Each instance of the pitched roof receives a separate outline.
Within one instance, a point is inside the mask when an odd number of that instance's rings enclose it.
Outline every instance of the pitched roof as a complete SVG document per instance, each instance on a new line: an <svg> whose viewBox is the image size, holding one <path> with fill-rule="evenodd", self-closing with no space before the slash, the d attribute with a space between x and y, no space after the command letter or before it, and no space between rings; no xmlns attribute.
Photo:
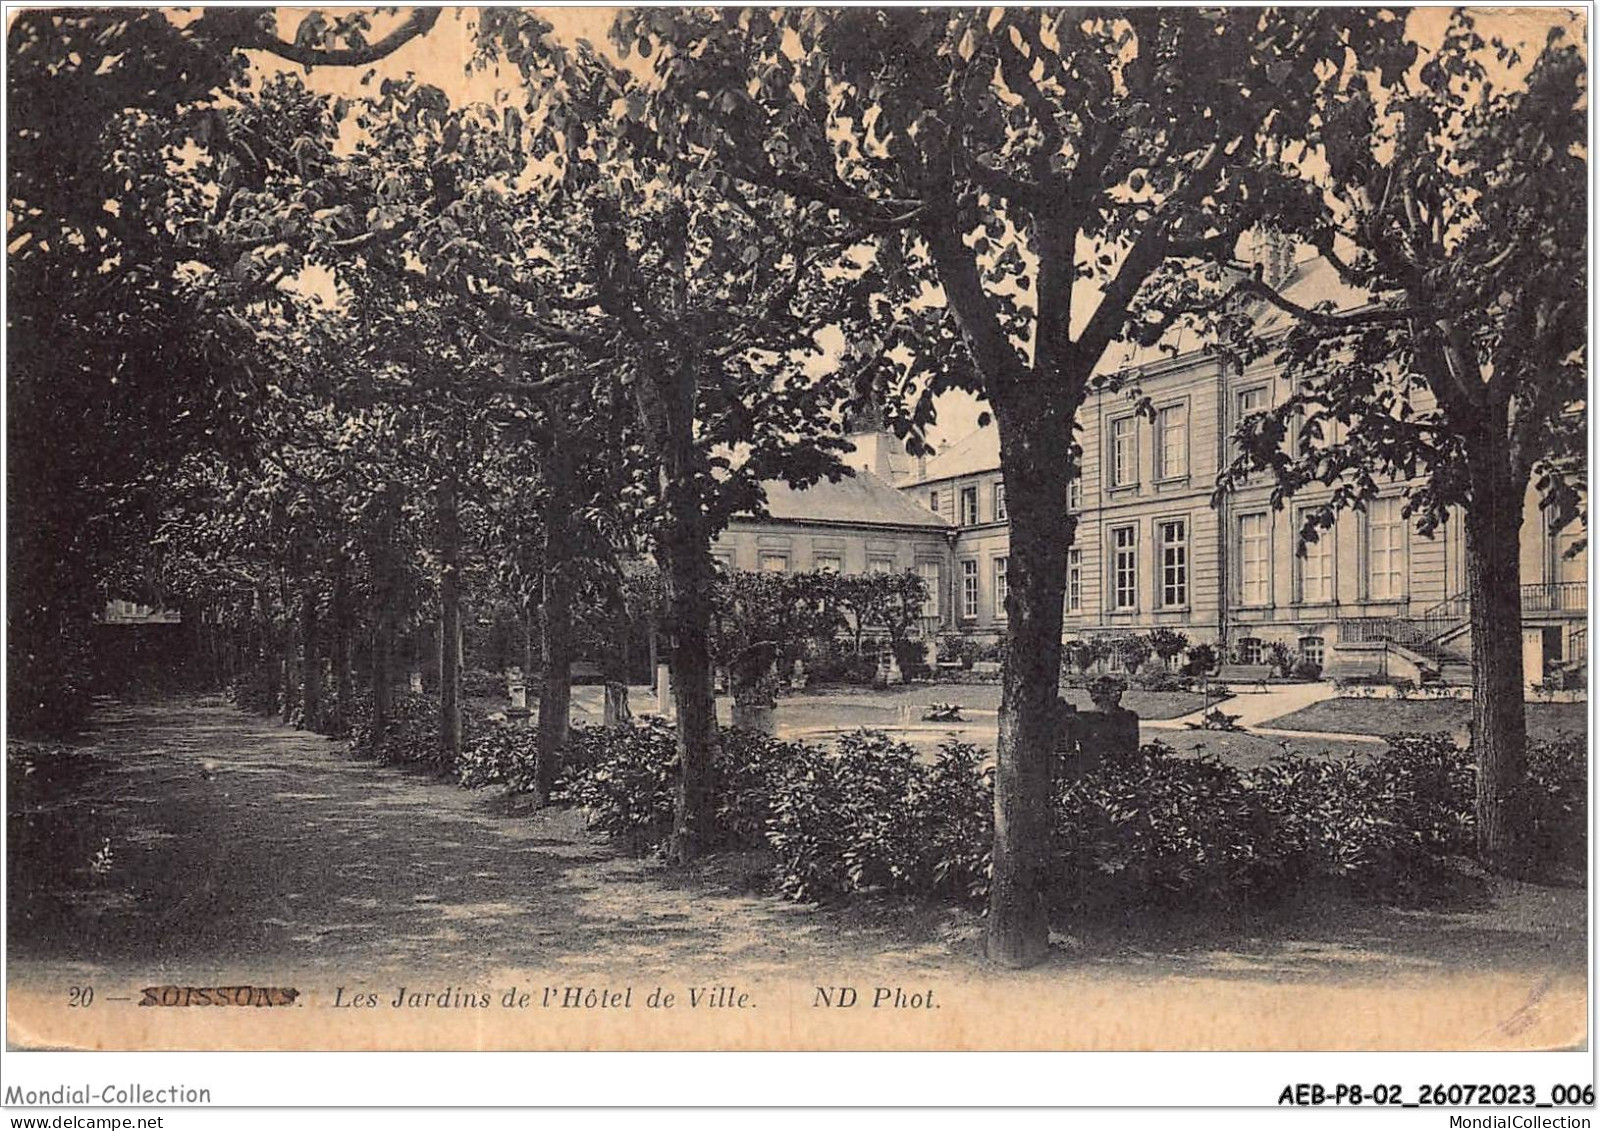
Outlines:
<svg viewBox="0 0 1600 1131"><path fill-rule="evenodd" d="M1319 255L1297 263L1277 289L1283 297L1303 307L1312 308L1326 301L1341 311L1355 309L1367 304L1369 297L1343 283L1332 264ZM1206 345L1206 337L1191 327L1180 325L1170 330L1159 343L1151 346L1139 346L1125 340L1116 341L1108 346L1095 368L1096 374L1111 374L1130 367L1154 365L1202 348ZM1287 328L1291 317L1276 306L1263 300L1252 302L1253 329L1256 334L1270 334Z"/></svg>
<svg viewBox="0 0 1600 1131"><path fill-rule="evenodd" d="M997 428L991 424L980 428L928 459L916 481L925 481L949 478L996 470L1000 465L1000 445Z"/></svg>
<svg viewBox="0 0 1600 1131"><path fill-rule="evenodd" d="M792 488L781 480L762 483L767 497L767 515L773 519L806 522L891 525L949 530L950 523L919 504L870 471L857 470L833 483L825 479L803 489Z"/></svg>

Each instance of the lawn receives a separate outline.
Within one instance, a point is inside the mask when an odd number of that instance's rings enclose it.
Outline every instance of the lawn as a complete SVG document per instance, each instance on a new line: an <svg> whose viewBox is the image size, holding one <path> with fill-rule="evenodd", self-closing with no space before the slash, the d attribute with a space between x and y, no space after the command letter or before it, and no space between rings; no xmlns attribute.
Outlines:
<svg viewBox="0 0 1600 1131"><path fill-rule="evenodd" d="M932 683L886 688L831 687L803 693L783 702L867 704L887 709L905 706L922 707L932 703L955 703L969 710L992 711L998 708L1000 700L1000 684L971 684ZM1205 702L1199 694L1179 691L1149 691L1133 688L1124 693L1122 705L1144 719L1172 719L1200 710ZM1081 710L1093 709L1086 689L1064 688L1061 696ZM1213 691L1210 702L1218 703L1222 699Z"/></svg>
<svg viewBox="0 0 1600 1131"><path fill-rule="evenodd" d="M1465 738L1471 714L1471 702L1452 700L1329 699L1273 720L1268 725L1277 729L1380 735L1414 732L1447 731ZM1527 704L1527 723L1530 737L1549 738L1564 734L1586 735L1587 729L1587 703L1537 704Z"/></svg>
<svg viewBox="0 0 1600 1131"><path fill-rule="evenodd" d="M1140 719L1161 720L1177 718L1201 710L1208 702L1200 694L1181 691L1150 691L1131 688L1123 694L1122 706L1136 714ZM1080 688L1063 689L1062 697L1082 711L1094 708L1088 692ZM1208 703L1213 705L1225 700L1228 696L1212 691Z"/></svg>
<svg viewBox="0 0 1600 1131"><path fill-rule="evenodd" d="M1387 748L1384 743L1366 740L1356 747L1349 741L1339 742L1313 738L1284 738L1253 733L1143 727L1140 734L1142 743L1161 742L1180 754L1209 755L1240 771L1255 769L1284 754L1317 758L1341 758L1376 754Z"/></svg>

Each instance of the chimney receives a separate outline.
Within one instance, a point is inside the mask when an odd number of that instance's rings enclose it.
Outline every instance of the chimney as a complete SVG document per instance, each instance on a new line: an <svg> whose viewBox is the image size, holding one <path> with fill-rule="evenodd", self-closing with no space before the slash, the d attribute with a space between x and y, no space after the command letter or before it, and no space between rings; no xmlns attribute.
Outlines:
<svg viewBox="0 0 1600 1131"><path fill-rule="evenodd" d="M1292 236L1265 225L1255 227L1251 235L1249 252L1251 262L1261 268L1261 279L1269 287L1278 288L1294 273L1296 258L1296 243Z"/></svg>

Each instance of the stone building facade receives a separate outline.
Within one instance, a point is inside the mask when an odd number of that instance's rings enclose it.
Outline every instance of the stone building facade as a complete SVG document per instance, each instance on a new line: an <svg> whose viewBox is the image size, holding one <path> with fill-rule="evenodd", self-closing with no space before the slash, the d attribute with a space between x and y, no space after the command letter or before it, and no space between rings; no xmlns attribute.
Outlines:
<svg viewBox="0 0 1600 1131"><path fill-rule="evenodd" d="M1102 367L1123 373L1122 391L1091 394L1079 413L1082 472L1069 504L1078 524L1069 563L1064 629L1067 638L1169 627L1254 664L1275 641L1326 667L1340 651L1355 671L1371 653L1400 650L1446 676L1464 677L1468 636L1463 523L1459 514L1428 535L1402 513L1405 482L1394 482L1363 510L1347 511L1316 542L1301 546L1302 515L1320 497L1311 490L1274 510L1267 475L1216 497L1217 476L1233 459L1231 436L1242 418L1280 403L1291 394L1288 380L1270 356L1241 370L1223 363L1200 339L1178 335L1154 348L1112 350ZM935 584L938 628L991 638L1004 632L1009 531L996 431L987 426L928 459L912 460L889 434L869 431L853 437L861 475L860 507L840 506L839 484L776 494L770 521L738 520L718 549L740 568L815 568L818 555L848 571L887 567L917 568ZM1579 522L1555 529L1530 488L1522 534L1523 618L1545 661L1587 662L1587 554L1567 552L1585 537ZM1308 307L1324 301L1358 307L1360 297L1344 291L1326 262L1284 263L1286 296ZM1285 329L1282 316L1270 307L1258 316L1256 331L1269 336ZM882 488L891 483L908 507L887 507Z"/></svg>

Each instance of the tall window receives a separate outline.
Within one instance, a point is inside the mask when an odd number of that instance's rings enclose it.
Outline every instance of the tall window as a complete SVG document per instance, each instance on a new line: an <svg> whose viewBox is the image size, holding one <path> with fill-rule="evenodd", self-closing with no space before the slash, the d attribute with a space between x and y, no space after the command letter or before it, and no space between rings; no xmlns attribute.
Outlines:
<svg viewBox="0 0 1600 1131"><path fill-rule="evenodd" d="M962 616L966 619L974 619L978 616L979 602L979 571L978 562L974 559L964 559L961 563L961 583Z"/></svg>
<svg viewBox="0 0 1600 1131"><path fill-rule="evenodd" d="M1007 521L1007 514L1005 492L1005 486L1003 482L996 482L993 487L993 511L994 521L998 522Z"/></svg>
<svg viewBox="0 0 1600 1131"><path fill-rule="evenodd" d="M940 493L936 490L931 490L928 495L928 505L930 510L936 513L940 511Z"/></svg>
<svg viewBox="0 0 1600 1131"><path fill-rule="evenodd" d="M1158 411L1156 432L1157 442L1158 479L1171 479L1185 477L1189 471L1188 430L1188 410L1186 404L1179 403L1162 408Z"/></svg>
<svg viewBox="0 0 1600 1131"><path fill-rule="evenodd" d="M1003 619L1007 616L1006 607L1006 601L1008 594L1008 584L1007 579L1008 557L998 557L993 560L994 615L996 619Z"/></svg>
<svg viewBox="0 0 1600 1131"><path fill-rule="evenodd" d="M1239 391L1237 398L1237 417L1240 422L1257 413L1265 411L1268 407L1267 398L1267 390L1264 386Z"/></svg>
<svg viewBox="0 0 1600 1131"><path fill-rule="evenodd" d="M941 615L940 607L941 574L940 565L937 561L922 561L917 564L917 571L924 581L927 591L927 596L921 607L921 616L928 618L937 618Z"/></svg>
<svg viewBox="0 0 1600 1131"><path fill-rule="evenodd" d="M1375 600L1390 600L1402 598L1405 592L1405 569L1406 541L1401 498L1374 499L1367 506L1367 532L1368 597Z"/></svg>
<svg viewBox="0 0 1600 1131"><path fill-rule="evenodd" d="M1232 428L1236 430L1239 424L1250 417L1268 409L1267 389L1263 386L1237 391L1235 403L1236 413ZM1230 441L1236 453L1240 450L1238 442Z"/></svg>
<svg viewBox="0 0 1600 1131"><path fill-rule="evenodd" d="M976 486L962 487L959 493L960 510L959 515L959 524L964 526L975 525L978 521L978 492Z"/></svg>
<svg viewBox="0 0 1600 1131"><path fill-rule="evenodd" d="M1079 475L1070 480L1068 491L1068 507L1070 511L1081 511L1083 507L1083 486L1080 469Z"/></svg>
<svg viewBox="0 0 1600 1131"><path fill-rule="evenodd" d="M1081 548L1075 548L1069 551L1068 560L1067 591L1067 612L1078 613L1083 610L1083 552Z"/></svg>
<svg viewBox="0 0 1600 1131"><path fill-rule="evenodd" d="M1111 486L1115 488L1137 484L1138 473L1137 464L1137 418L1133 416L1124 416L1113 421L1111 427Z"/></svg>
<svg viewBox="0 0 1600 1131"><path fill-rule="evenodd" d="M893 558L882 556L874 556L869 558L868 565L868 572L872 574L885 574L894 572L895 563Z"/></svg>
<svg viewBox="0 0 1600 1131"><path fill-rule="evenodd" d="M1239 516L1240 602L1245 605L1265 605L1269 603L1270 591L1270 567L1268 514L1260 513Z"/></svg>
<svg viewBox="0 0 1600 1131"><path fill-rule="evenodd" d="M1325 662L1325 642L1322 636L1308 636L1300 638L1298 642L1300 655L1303 659L1322 667Z"/></svg>
<svg viewBox="0 0 1600 1131"><path fill-rule="evenodd" d="M1316 543L1304 543L1302 556L1296 556L1296 566L1299 576L1299 600L1304 603L1326 603L1334 600L1334 534L1332 530L1324 530ZM1303 515L1296 518L1298 528L1303 529Z"/></svg>
<svg viewBox="0 0 1600 1131"><path fill-rule="evenodd" d="M1119 610L1133 609L1137 607L1137 527L1123 526L1112 529L1112 582L1113 608Z"/></svg>
<svg viewBox="0 0 1600 1131"><path fill-rule="evenodd" d="M762 552L759 559L759 567L761 572L767 572L782 573L788 570L788 555L780 553Z"/></svg>
<svg viewBox="0 0 1600 1131"><path fill-rule="evenodd" d="M1161 567L1161 606L1166 607L1179 607L1188 605L1188 553L1187 520L1177 519L1158 522L1157 529Z"/></svg>
<svg viewBox="0 0 1600 1131"><path fill-rule="evenodd" d="M842 570L842 560L837 554L819 554L814 556L814 571L822 573L839 574Z"/></svg>

